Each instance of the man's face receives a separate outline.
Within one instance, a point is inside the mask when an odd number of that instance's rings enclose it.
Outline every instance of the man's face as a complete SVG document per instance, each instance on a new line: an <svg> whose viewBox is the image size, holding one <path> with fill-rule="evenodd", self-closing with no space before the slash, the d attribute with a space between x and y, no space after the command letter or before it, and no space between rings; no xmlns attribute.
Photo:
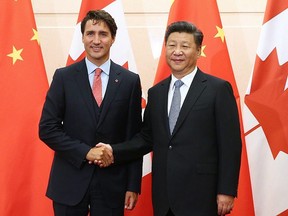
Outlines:
<svg viewBox="0 0 288 216"><path fill-rule="evenodd" d="M105 22L101 21L96 22L92 20L88 20L85 26L85 28L84 32L82 36L82 41L84 45L87 54L87 58L92 62L98 66L102 65L104 62L108 60L110 52L110 48L114 41L114 37L113 39L109 29Z"/></svg>
<svg viewBox="0 0 288 216"><path fill-rule="evenodd" d="M192 34L183 32L174 32L169 35L169 36L167 40L166 47L166 59L167 63L170 67L174 76L179 79L192 72L196 66L197 60L199 57L201 53L201 47L197 47L194 37Z"/></svg>

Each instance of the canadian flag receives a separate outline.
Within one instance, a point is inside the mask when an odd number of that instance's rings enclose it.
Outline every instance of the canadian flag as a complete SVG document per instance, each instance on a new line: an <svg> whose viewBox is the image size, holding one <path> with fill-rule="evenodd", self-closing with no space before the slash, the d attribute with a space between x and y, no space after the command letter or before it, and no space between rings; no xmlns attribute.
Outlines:
<svg viewBox="0 0 288 216"><path fill-rule="evenodd" d="M95 10L102 9L106 11L111 14L115 21L118 27L117 32L116 39L114 43L111 48L110 57L113 61L123 66L136 73L137 73L137 69L133 53L125 20L124 12L121 0L82 0L81 6L71 46L67 62L67 65L71 64L80 60L85 56L85 50L82 41L82 36L80 28L81 21L89 10ZM125 211L125 216L141 216L139 215L151 216L153 215L152 211L151 192L151 158L150 154L144 155L143 168L143 173L141 194L139 197L137 205L133 211ZM145 108L145 101L143 98L142 103L142 107Z"/></svg>
<svg viewBox="0 0 288 216"><path fill-rule="evenodd" d="M288 1L276 1L268 0L257 51L254 69L247 91L245 98L244 112L244 126L251 180L255 211L255 215L260 216L288 216L288 189L287 185L288 181L288 92L288 81L287 77L288 73Z"/></svg>

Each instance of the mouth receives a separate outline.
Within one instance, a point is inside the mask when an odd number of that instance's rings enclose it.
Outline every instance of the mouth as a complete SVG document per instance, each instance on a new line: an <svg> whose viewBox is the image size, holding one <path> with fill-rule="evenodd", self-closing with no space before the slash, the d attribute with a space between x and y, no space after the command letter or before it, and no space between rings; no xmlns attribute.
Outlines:
<svg viewBox="0 0 288 216"><path fill-rule="evenodd" d="M177 64L181 63L185 60L179 59L172 59L170 60Z"/></svg>
<svg viewBox="0 0 288 216"><path fill-rule="evenodd" d="M101 51L102 47L98 46L92 46L90 47L94 52L98 52Z"/></svg>

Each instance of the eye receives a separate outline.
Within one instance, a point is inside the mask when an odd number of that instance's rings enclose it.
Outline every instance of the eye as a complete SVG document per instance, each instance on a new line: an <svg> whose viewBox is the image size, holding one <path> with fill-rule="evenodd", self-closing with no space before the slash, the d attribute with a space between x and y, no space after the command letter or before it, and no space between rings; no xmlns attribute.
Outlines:
<svg viewBox="0 0 288 216"><path fill-rule="evenodd" d="M87 32L86 35L90 36L94 34L93 32Z"/></svg>
<svg viewBox="0 0 288 216"><path fill-rule="evenodd" d="M176 46L175 44L168 44L168 47L172 48Z"/></svg>

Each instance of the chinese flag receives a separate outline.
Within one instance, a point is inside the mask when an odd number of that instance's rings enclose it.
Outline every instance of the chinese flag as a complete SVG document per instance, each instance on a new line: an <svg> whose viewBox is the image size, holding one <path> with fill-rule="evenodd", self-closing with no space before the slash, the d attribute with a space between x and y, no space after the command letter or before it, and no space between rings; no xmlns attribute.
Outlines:
<svg viewBox="0 0 288 216"><path fill-rule="evenodd" d="M288 30L288 1L276 1L268 0L263 24L261 30L260 36L253 73L247 91L245 98L244 121L245 137L249 163L255 211L256 216L288 216L288 189L287 185L288 179L288 92L287 88L288 86L288 51Z"/></svg>
<svg viewBox="0 0 288 216"><path fill-rule="evenodd" d="M1 2L0 13L0 81L0 154L1 161L0 166L0 214L4 216L45 216L49 216L53 215L51 201L46 197L45 194L52 157L52 152L38 139L38 124L48 85L47 79L39 43L38 33L30 0L24 0L18 1L10 0Z"/></svg>
<svg viewBox="0 0 288 216"><path fill-rule="evenodd" d="M226 80L231 83L238 106L240 120L242 122L240 106L240 99L227 48L224 31L222 26L219 12L216 0L204 0L206 1L198 0L174 0L170 9L168 21L168 25L176 21L182 21L182 20L191 22L201 29L204 35L204 40L203 40L201 56L198 60L197 64L200 69L206 72ZM242 153L242 158L239 183L238 194L232 213L229 215L240 216L252 216L254 215L250 181L249 170L247 160L247 155L244 140L244 134L242 133L243 146ZM163 44L162 53L159 62L154 84L169 76L171 72L165 60L165 48Z"/></svg>
<svg viewBox="0 0 288 216"><path fill-rule="evenodd" d="M93 10L102 9L108 12L114 18L118 28L115 42L114 43L111 48L110 56L113 61L127 68L132 71L137 73L137 70L133 53L126 24L123 7L120 0L82 0L82 2L75 30L74 35L67 62L67 65L71 64L80 60L85 56L85 50L82 41L82 36L80 28L81 21L89 10ZM150 154L144 155L143 168L143 173L141 195L140 195L136 206L133 211L125 211L125 216L152 216L151 187L151 158ZM142 107L145 108L145 101L143 98L142 103Z"/></svg>

